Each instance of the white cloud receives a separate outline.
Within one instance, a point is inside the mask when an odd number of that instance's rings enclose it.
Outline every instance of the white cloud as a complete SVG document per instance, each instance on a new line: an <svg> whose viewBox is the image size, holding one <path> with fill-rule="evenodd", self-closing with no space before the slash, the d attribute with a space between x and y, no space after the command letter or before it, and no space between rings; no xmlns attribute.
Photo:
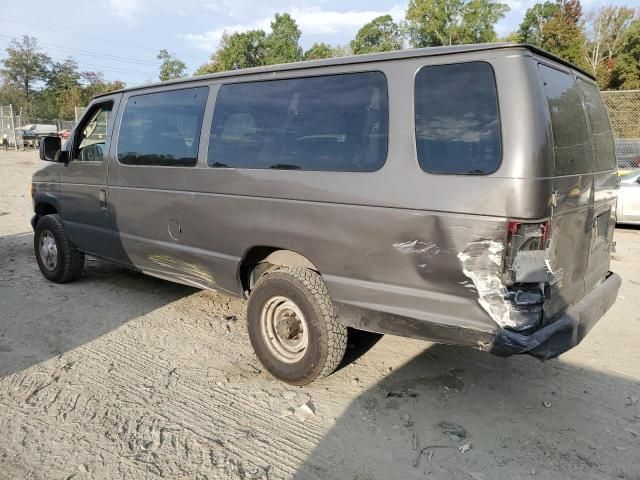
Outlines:
<svg viewBox="0 0 640 480"><path fill-rule="evenodd" d="M338 34L342 37L353 37L357 31L366 23L379 16L389 14L398 22L404 17L405 5L396 5L387 11L369 10L351 10L347 11L325 10L320 7L293 7L286 9L274 9L270 6L269 11L259 8L264 16L255 22L227 25L202 33L190 33L182 34L181 37L193 43L196 47L210 52L216 49L224 32L231 33L240 32L255 29L270 30L270 24L276 11L288 11L297 23L303 34L312 36L323 35L330 37ZM240 0L232 9L232 2L228 0L208 4L208 8L225 10L226 14L234 18L242 16L241 12L252 2ZM332 38L328 38L324 41L332 42Z"/></svg>
<svg viewBox="0 0 640 480"><path fill-rule="evenodd" d="M198 48L211 52L216 50L224 33L234 33L257 29L261 29L266 31L270 29L271 18L267 18L253 24L243 24L229 25L222 27L203 33L193 33L181 34L180 36L185 39L192 42Z"/></svg>
<svg viewBox="0 0 640 480"><path fill-rule="evenodd" d="M354 10L343 12L327 10L323 10L317 7L305 8L296 8L292 9L291 14L298 24L304 34L334 34L339 32L346 33L354 33L366 23L381 15L391 14L395 18L404 16L404 7L396 6L387 11L382 11L368 10L364 11Z"/></svg>
<svg viewBox="0 0 640 480"><path fill-rule="evenodd" d="M129 23L136 23L137 16L141 11L144 0L109 0L107 6L110 14L123 19Z"/></svg>

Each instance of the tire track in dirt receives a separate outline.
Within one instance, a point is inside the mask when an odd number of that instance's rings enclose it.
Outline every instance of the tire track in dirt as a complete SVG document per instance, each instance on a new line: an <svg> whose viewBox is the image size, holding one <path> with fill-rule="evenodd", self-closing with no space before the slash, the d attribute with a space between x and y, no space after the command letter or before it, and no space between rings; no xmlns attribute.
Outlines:
<svg viewBox="0 0 640 480"><path fill-rule="evenodd" d="M280 432L274 431L273 419L275 411L256 405L251 395L237 389L230 392L211 384L203 391L199 385L189 382L188 376L184 376L173 388L172 396L162 395L162 402L172 414L169 418L182 428L195 432L198 427L215 425L232 432L244 429L250 429L256 439L275 437L273 441L264 440L260 443L266 446L266 451L254 450L248 452L241 448L232 452L242 458L248 454L261 460L265 465L269 464L283 472L292 474L291 467L302 463L322 435L313 431L322 429L321 425L307 421L304 428L286 417L280 419L278 427ZM130 374L131 368L117 368L110 373L117 376L117 382L124 390L127 385L132 385L141 378ZM123 350L118 353L118 358L133 367L137 362L129 360L138 356L144 362L154 363L165 372L167 367L159 365L150 358ZM145 397L139 392L133 391L129 388L126 393L138 395L141 400ZM91 376L97 384L104 380L95 376L93 371ZM215 437L219 432L209 430L207 437ZM225 441L225 448L233 449L233 443ZM278 443L277 452L274 443ZM281 432L288 432L284 437ZM178 401L174 396L183 399Z"/></svg>

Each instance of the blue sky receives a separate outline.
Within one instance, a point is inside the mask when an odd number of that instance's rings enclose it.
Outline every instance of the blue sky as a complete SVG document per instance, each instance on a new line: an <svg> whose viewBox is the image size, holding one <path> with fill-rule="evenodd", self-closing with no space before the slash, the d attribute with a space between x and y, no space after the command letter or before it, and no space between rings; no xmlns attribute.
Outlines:
<svg viewBox="0 0 640 480"><path fill-rule="evenodd" d="M159 61L155 57L163 47L185 61L191 71L207 61L209 56L216 48L223 31L233 32L254 28L269 29L269 23L275 12L289 12L297 21L303 33L301 43L305 49L318 40L338 45L348 43L363 24L380 15L389 13L398 20L403 17L408 2L389 0L317 0L313 2L301 0L264 1L256 0L179 0L170 2L158 0L95 0L88 2L65 0L32 0L28 2L0 0L0 59L4 57L4 49L12 38L27 34L36 36L51 57L60 60L70 55L78 61L82 70L103 70L106 79L121 79L130 85L156 81ZM516 29L526 9L533 4L535 0L504 0L512 9L495 28L500 35ZM640 7L640 0L582 0L584 12L608 3Z"/></svg>

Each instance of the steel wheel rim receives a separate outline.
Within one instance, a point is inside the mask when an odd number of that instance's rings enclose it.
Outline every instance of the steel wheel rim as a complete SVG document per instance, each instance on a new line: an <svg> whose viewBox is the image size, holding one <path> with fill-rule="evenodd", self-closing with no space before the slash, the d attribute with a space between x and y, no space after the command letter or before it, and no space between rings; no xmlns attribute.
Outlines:
<svg viewBox="0 0 640 480"><path fill-rule="evenodd" d="M40 257L43 265L47 270L51 271L55 270L58 264L58 253L57 244L55 238L51 232L45 229L40 235L39 248Z"/></svg>
<svg viewBox="0 0 640 480"><path fill-rule="evenodd" d="M286 363L293 363L298 361L304 356L309 342L308 327L305 317L298 306L291 300L283 296L274 296L267 300L262 307L260 318L261 332L269 351L279 360Z"/></svg>

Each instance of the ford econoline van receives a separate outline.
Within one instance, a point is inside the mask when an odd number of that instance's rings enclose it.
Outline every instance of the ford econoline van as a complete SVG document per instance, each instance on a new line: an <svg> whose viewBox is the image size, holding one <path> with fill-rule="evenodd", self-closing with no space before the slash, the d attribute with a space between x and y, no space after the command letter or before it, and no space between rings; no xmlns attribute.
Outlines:
<svg viewBox="0 0 640 480"><path fill-rule="evenodd" d="M81 276L85 255L95 256L157 277L248 299L248 331L256 354L269 372L281 380L300 386L330 373L342 362L348 327L477 348L499 355L529 354L540 359L551 359L576 346L615 301L621 278L609 271L616 206L616 164L610 123L593 77L574 66L534 47L515 44L486 44L410 50L265 67L201 76L117 91L94 98L63 149L58 138L46 137L39 154L49 163L33 175L35 254L44 277L63 284Z"/></svg>

